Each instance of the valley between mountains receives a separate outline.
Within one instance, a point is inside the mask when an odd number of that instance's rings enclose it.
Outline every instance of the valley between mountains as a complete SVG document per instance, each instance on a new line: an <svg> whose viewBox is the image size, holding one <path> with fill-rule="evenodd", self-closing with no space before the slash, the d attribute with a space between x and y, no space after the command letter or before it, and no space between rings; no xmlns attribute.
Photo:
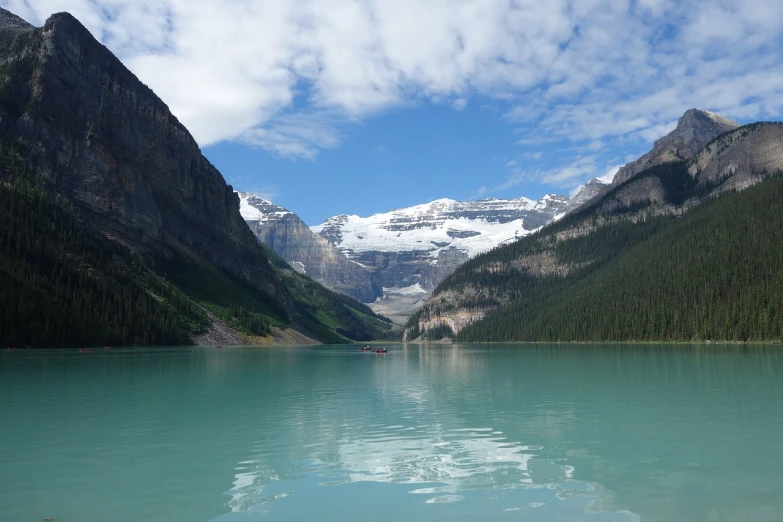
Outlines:
<svg viewBox="0 0 783 522"><path fill-rule="evenodd" d="M540 199L439 200L367 216L337 215L310 227L291 210L249 193L235 192L164 103L69 13L55 14L39 28L0 8L0 278L0 345L33 347L194 344L294 344L363 342L373 340L557 341L704 340L780 340L783 335L783 177L783 124L766 122L742 125L709 111L690 109L672 132L656 141L651 151L620 169L613 180L592 180L571 197L551 193Z"/></svg>
<svg viewBox="0 0 783 522"><path fill-rule="evenodd" d="M459 202L447 199L366 217L339 215L309 229L294 213L250 194L240 193L242 214L257 236L300 270L325 285L349 293L395 321L407 320L404 340L528 341L613 340L780 339L783 325L780 276L783 271L778 207L774 202L783 163L783 134L778 123L739 124L715 113L694 109L685 112L674 131L657 140L649 153L621 168L610 182L594 179L571 197L549 194L537 202L526 199ZM673 234L688 223L697 229L695 236ZM646 267L645 273L622 272L627 267ZM740 196L736 193L759 183L759 187ZM357 275L348 279L338 263ZM713 234L723 234L731 240L714 241ZM616 293L606 289L610 285L621 285ZM739 213L738 218L724 219L728 213ZM753 243L744 235L752 229ZM665 256L652 266L649 260Z"/></svg>

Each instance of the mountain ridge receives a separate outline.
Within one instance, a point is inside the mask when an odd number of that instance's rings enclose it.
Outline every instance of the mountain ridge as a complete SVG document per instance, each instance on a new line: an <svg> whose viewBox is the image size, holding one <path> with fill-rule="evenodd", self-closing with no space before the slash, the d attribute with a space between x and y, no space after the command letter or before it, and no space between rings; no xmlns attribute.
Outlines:
<svg viewBox="0 0 783 522"><path fill-rule="evenodd" d="M576 194L567 210L568 213L573 212L586 205L590 202L601 197L612 187L624 182L646 169L666 162L689 159L704 148L709 142L725 132L735 129L739 124L718 114L708 111L693 108L688 110L679 118L675 129L655 141L651 150L639 158L628 163L620 168L608 184L597 178L593 179Z"/></svg>
<svg viewBox="0 0 783 522"><path fill-rule="evenodd" d="M159 340L172 339L166 332L195 339L217 325L214 316L227 328L241 332L246 342L260 342L277 332L298 330L306 335L287 337L301 341L344 342L355 335L363 340L389 330L389 326L367 308L294 273L278 255L258 242L239 213L239 199L214 166L202 155L194 139L160 99L130 71L75 18L66 12L52 15L41 28L34 28L6 10L0 10L0 141L7 153L0 179L28 214L39 215L36 207L22 205L32 189L47 212L63 212L70 225L57 238L67 255L48 257L57 270L41 274L27 249L39 247L20 237L21 250L6 250L3 258L19 277L20 298L34 303L18 321L33 320L30 310L49 305L39 292L40 285L57 273L77 275L82 267L67 260L83 255L95 260L94 272L121 291L141 295L146 291L155 295L160 308L172 311L161 326ZM112 332L129 342L146 342L131 329L135 316L123 315ZM106 250L120 269L112 269L97 252ZM43 235L45 215L27 233ZM95 241L85 248L73 234L91 236ZM81 303L80 313L93 318L89 303ZM9 228L24 215L7 217ZM113 313L125 313L118 302ZM28 256L21 265L16 256ZM167 289L162 295L152 287ZM21 345L29 340L15 338Z"/></svg>

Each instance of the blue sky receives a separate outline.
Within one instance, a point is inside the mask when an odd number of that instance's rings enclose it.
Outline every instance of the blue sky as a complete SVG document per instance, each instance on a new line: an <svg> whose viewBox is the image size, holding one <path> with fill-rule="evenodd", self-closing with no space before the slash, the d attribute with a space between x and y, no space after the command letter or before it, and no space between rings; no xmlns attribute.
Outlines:
<svg viewBox="0 0 783 522"><path fill-rule="evenodd" d="M680 114L693 107L711 110L741 122L783 118L783 2L761 0L348 0L0 0L0 4L39 26L53 12L70 11L167 103L234 188L260 193L300 214L311 225L339 212L365 215L445 197L464 200L486 197L538 197L549 192L567 194L593 177L602 176L649 149L654 140L673 128Z"/></svg>
<svg viewBox="0 0 783 522"><path fill-rule="evenodd" d="M592 173L576 176L567 183L541 183L535 174L523 182L507 186L515 161L533 171L555 169L582 156L573 142L521 145L512 125L503 119L503 110L494 103L482 104L478 102L456 112L449 106L427 103L417 107L393 110L347 128L339 146L322 151L313 159L283 157L238 143L223 143L204 148L204 154L216 165L235 188L257 193L295 211L310 225L318 224L327 217L340 213L366 215L446 197L459 200L468 200L489 197L512 198L523 196L537 198L551 192L568 194L570 188ZM616 164L619 160L616 151L604 151L598 164ZM626 148L635 152L647 146L640 142Z"/></svg>

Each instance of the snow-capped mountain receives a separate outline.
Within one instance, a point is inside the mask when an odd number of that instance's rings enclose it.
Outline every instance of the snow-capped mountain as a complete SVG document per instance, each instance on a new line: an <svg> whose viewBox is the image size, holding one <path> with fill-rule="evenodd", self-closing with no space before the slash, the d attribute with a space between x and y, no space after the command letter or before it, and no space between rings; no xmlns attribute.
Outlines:
<svg viewBox="0 0 783 522"><path fill-rule="evenodd" d="M239 192L241 214L257 237L276 251L295 268L328 287L351 295L393 318L404 320L408 313L422 305L433 288L467 259L502 244L531 233L565 212L568 197L550 194L536 201L526 198L509 200L493 199L465 202L445 199L365 217L341 215L327 219L324 223L310 228L293 212L253 194Z"/></svg>
<svg viewBox="0 0 783 522"><path fill-rule="evenodd" d="M352 215L341 215L330 218L320 225L315 226L310 229L331 242L351 258L361 258L364 252L426 252L429 258L436 259L445 250L456 249L471 257L503 243L528 234L544 225L565 208L568 198L556 195L547 195L537 202L526 198L510 200L492 199L468 202L461 202L449 199L440 199L429 203L364 217Z"/></svg>
<svg viewBox="0 0 783 522"><path fill-rule="evenodd" d="M569 199L564 196L549 194L538 201L522 198L512 200L492 199L464 202L447 199L441 199L428 203L369 216L341 215L330 218L310 230L331 243L349 259L362 265L371 273L375 282L383 288L384 296L373 304L374 310L394 318L401 318L422 304L433 288L465 261L478 254L531 233L564 213Z"/></svg>

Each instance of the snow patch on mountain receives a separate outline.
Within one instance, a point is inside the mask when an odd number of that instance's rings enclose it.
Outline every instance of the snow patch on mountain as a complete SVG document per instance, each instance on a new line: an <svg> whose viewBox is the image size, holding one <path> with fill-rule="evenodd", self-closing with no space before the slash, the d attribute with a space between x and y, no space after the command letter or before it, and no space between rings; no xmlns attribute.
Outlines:
<svg viewBox="0 0 783 522"><path fill-rule="evenodd" d="M241 192L236 192L240 199L240 214L245 221L256 221L260 223L264 223L271 220L273 221L292 214L291 212L280 206L272 202L251 193Z"/></svg>
<svg viewBox="0 0 783 522"><path fill-rule="evenodd" d="M461 202L449 199L440 199L428 203L365 217L353 215L341 215L330 218L324 223L311 227L314 232L329 240L349 256L367 252L426 252L432 259L437 259L443 250L455 248L466 253L471 257L511 240L530 234L551 219L568 202L566 197L554 195L547 195L537 202L526 198L509 200L491 199L467 202Z"/></svg>
<svg viewBox="0 0 783 522"><path fill-rule="evenodd" d="M367 218L356 216L348 216L341 226L341 240L338 245L342 250L355 253L373 251L395 252L412 251L428 251L431 257L437 257L444 248L455 247L474 255L487 250L508 239L529 234L530 230L525 230L523 218L506 223L492 223L484 219L472 220L464 218L439 220L438 222L407 230L395 228L392 221L374 216ZM326 224L310 228L316 233L320 233ZM461 233L470 234L470 237L453 237Z"/></svg>
<svg viewBox="0 0 783 522"><path fill-rule="evenodd" d="M393 293L403 295L415 295L426 294L429 292L423 288L419 282L415 284L407 287L400 288L392 287L383 287L384 294L388 294Z"/></svg>
<svg viewBox="0 0 783 522"><path fill-rule="evenodd" d="M245 195L240 195L240 213L243 219L247 221L260 221L265 220L265 214L250 204L247 197L242 197Z"/></svg>

